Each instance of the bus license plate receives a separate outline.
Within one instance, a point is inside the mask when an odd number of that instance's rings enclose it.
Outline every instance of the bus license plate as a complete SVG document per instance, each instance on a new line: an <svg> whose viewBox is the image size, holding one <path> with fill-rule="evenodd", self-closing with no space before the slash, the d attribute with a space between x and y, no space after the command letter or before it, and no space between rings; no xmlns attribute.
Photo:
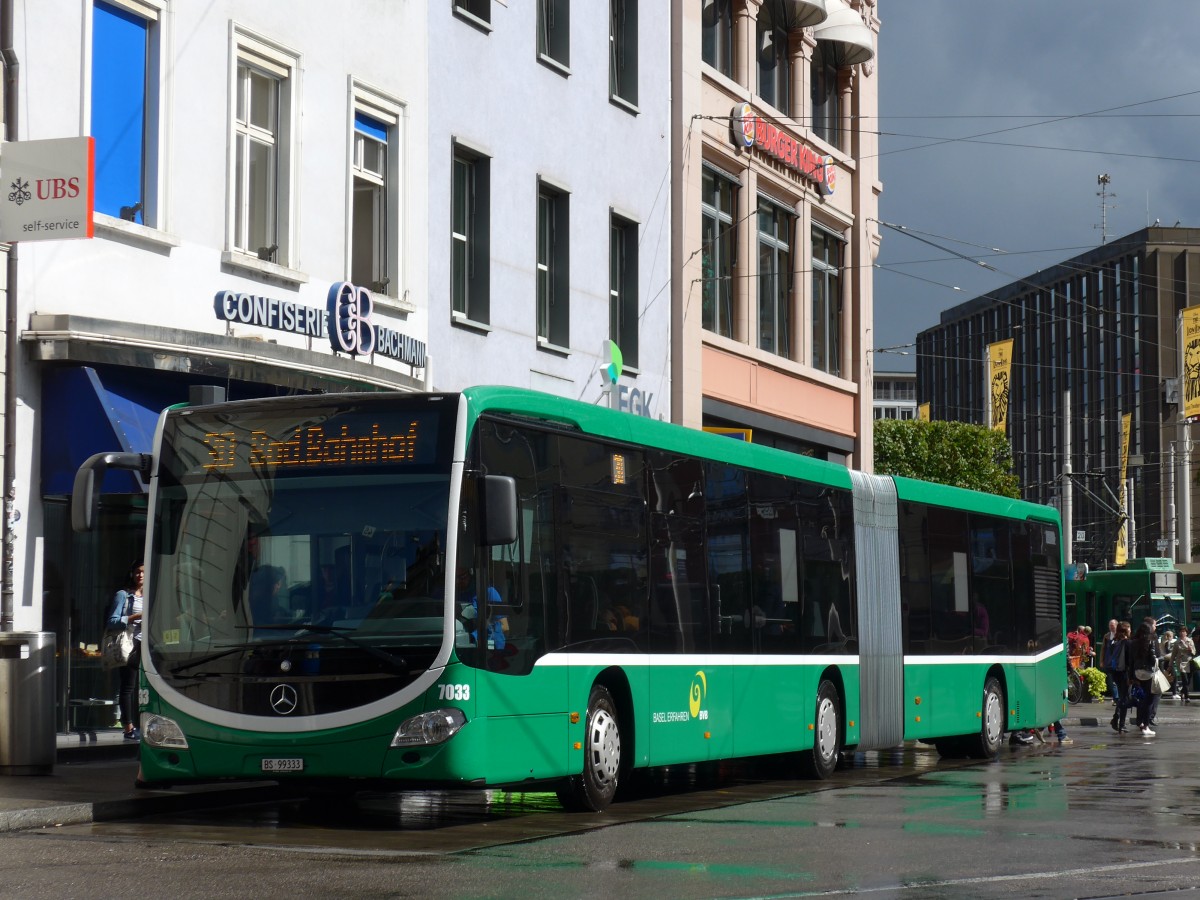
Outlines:
<svg viewBox="0 0 1200 900"><path fill-rule="evenodd" d="M261 764L261 771L265 773L300 772L304 770L304 760L301 758L263 758Z"/></svg>

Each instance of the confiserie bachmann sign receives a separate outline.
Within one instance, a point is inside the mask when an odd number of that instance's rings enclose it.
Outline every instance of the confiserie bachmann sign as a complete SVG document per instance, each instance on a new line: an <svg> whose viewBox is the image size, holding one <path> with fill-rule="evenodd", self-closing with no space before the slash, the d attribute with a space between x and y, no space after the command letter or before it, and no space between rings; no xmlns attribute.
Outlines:
<svg viewBox="0 0 1200 900"><path fill-rule="evenodd" d="M755 148L770 158L783 164L814 184L823 195L832 195L836 185L836 168L832 156L819 154L809 146L802 143L755 113L751 104L743 103L734 107L731 116L731 140L735 145L747 148Z"/></svg>

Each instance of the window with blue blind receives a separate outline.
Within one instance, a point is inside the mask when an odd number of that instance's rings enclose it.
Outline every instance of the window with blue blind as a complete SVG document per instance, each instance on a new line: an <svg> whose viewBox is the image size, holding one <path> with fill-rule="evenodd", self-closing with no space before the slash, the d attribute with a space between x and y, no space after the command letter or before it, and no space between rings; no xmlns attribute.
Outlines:
<svg viewBox="0 0 1200 900"><path fill-rule="evenodd" d="M98 0L94 5L91 86L91 132L95 142L95 211L139 223L147 224L147 174L148 155L153 151L153 141L146 128L154 116L148 106L150 95L150 74L148 66L154 22L118 6Z"/></svg>
<svg viewBox="0 0 1200 900"><path fill-rule="evenodd" d="M395 296L397 286L393 282L389 254L390 239L389 232L388 173L389 169L388 150L389 125L360 111L355 111L354 123L353 196L351 247L351 279L356 284L369 287L373 292Z"/></svg>

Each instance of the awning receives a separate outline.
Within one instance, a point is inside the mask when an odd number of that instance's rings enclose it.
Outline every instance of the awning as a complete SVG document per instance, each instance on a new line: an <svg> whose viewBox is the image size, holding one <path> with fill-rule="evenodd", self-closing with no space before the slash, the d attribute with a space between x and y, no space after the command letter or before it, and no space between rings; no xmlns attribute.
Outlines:
<svg viewBox="0 0 1200 900"><path fill-rule="evenodd" d="M826 19L814 28L814 35L818 41L833 45L836 62L839 67L847 67L870 61L875 55L873 32L864 23L860 14L848 6L845 0L824 0L828 15Z"/></svg>
<svg viewBox="0 0 1200 900"><path fill-rule="evenodd" d="M765 0L758 17L773 26L777 26L787 31L817 25L825 20L827 16L826 7L828 0Z"/></svg>
<svg viewBox="0 0 1200 900"><path fill-rule="evenodd" d="M144 383L139 385L132 379L107 374L103 377L91 366L48 368L43 376L41 446L42 495L70 495L76 470L91 454L107 451L150 453L160 410L186 397L162 397L143 372L137 375ZM139 473L111 469L106 475L102 489L104 493L143 493L147 489Z"/></svg>

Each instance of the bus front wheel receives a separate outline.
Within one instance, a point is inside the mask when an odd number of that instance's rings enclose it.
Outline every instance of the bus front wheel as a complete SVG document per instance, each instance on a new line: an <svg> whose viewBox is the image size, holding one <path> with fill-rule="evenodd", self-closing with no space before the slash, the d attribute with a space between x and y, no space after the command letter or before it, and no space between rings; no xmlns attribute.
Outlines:
<svg viewBox="0 0 1200 900"><path fill-rule="evenodd" d="M840 704L837 689L831 681L821 680L817 693L813 741L813 749L802 752L800 758L801 770L809 778L825 779L831 776L836 768L841 748Z"/></svg>
<svg viewBox="0 0 1200 900"><path fill-rule="evenodd" d="M585 723L584 762L582 774L571 778L567 787L558 792L559 800L566 808L579 811L602 811L610 805L616 792L621 763L621 734L615 705L609 691L601 685L594 685L589 698Z"/></svg>

